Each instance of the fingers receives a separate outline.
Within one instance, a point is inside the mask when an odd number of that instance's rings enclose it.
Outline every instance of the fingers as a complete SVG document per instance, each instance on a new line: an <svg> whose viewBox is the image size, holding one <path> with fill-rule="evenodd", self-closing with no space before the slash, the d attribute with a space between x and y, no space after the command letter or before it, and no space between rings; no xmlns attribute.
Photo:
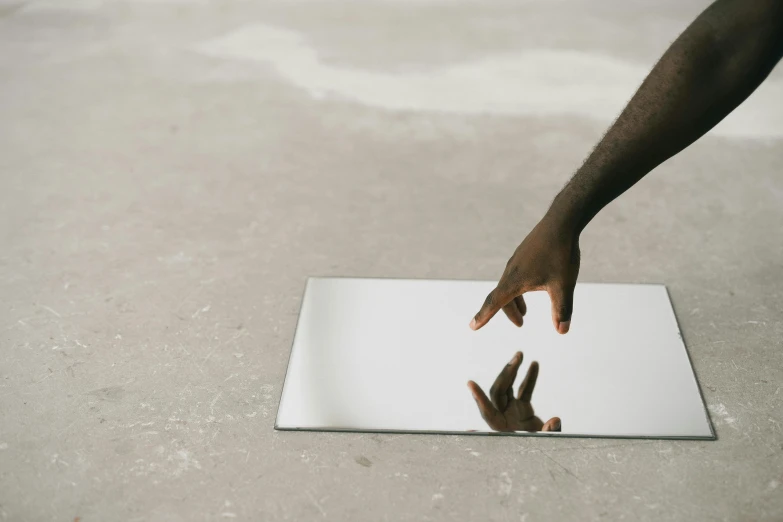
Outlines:
<svg viewBox="0 0 783 522"><path fill-rule="evenodd" d="M516 299L512 299L508 304L503 307L504 312L510 321L517 327L521 327L523 323L523 314L518 307Z"/></svg>
<svg viewBox="0 0 783 522"><path fill-rule="evenodd" d="M514 299L520 312L522 316L526 315L526 304L523 296L521 295L520 295L514 298Z"/></svg>
<svg viewBox="0 0 783 522"><path fill-rule="evenodd" d="M508 304L503 307L503 310L511 322L518 327L522 327L524 320L524 316L526 313L526 305L523 296L520 295L511 300Z"/></svg>
<svg viewBox="0 0 783 522"><path fill-rule="evenodd" d="M547 289L552 305L552 318L556 329L560 334L564 334L569 331L573 305L573 298L574 286L552 285Z"/></svg>
<svg viewBox="0 0 783 522"><path fill-rule="evenodd" d="M505 427L503 415L498 411L480 387L474 381L469 381L468 386L478 407L482 417L491 429L499 431L503 430Z"/></svg>
<svg viewBox="0 0 783 522"><path fill-rule="evenodd" d="M541 431L548 432L561 432L561 421L559 417L553 417L548 421L544 424Z"/></svg>
<svg viewBox="0 0 783 522"><path fill-rule="evenodd" d="M537 362L533 361L530 366L524 379L520 386L518 394L520 401L530 403L537 379L539 371L539 366Z"/></svg>
<svg viewBox="0 0 783 522"><path fill-rule="evenodd" d="M516 378L518 370L521 364L523 356L521 352L516 352L508 364L503 369L498 376L490 389L490 395L492 402L499 411L503 412L507 407L511 399L513 399L513 392L511 389Z"/></svg>
<svg viewBox="0 0 783 522"><path fill-rule="evenodd" d="M470 329L477 330L484 326L498 311L509 303L514 297L512 293L502 290L500 284L487 296L481 309L470 322Z"/></svg>

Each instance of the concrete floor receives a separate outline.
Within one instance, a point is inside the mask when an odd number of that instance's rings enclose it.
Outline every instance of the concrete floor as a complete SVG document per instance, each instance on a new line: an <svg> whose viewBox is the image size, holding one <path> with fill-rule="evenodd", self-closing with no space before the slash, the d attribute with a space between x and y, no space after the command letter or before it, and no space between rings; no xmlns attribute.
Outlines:
<svg viewBox="0 0 783 522"><path fill-rule="evenodd" d="M375 520L766 520L783 521L783 240L783 70L712 134L660 168L598 217L584 234L582 281L666 283L670 291L719 439L714 442L572 440L274 432L273 423L304 282L308 274L493 279L665 47L706 4L697 1L633 2L623 1L431 2L60 0L26 2L0 0L0 361L0 521Z"/></svg>

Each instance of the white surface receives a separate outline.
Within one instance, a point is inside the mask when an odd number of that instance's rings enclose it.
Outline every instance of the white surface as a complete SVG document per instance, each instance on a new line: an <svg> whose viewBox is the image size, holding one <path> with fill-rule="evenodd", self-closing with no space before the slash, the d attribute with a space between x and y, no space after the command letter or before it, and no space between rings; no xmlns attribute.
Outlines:
<svg viewBox="0 0 783 522"><path fill-rule="evenodd" d="M571 114L610 124L618 115L649 72L650 64L625 61L593 50L570 50L554 48L542 48L501 53L444 67L428 67L421 71L381 71L333 65L322 60L316 47L303 35L285 28L256 23L251 23L197 46L195 50L207 56L265 66L271 65L280 76L310 94L314 99L335 98L392 111L419 111L468 114L528 115L542 117ZM783 83L772 78L765 82L740 106L710 131L712 135L745 138L783 138L783 104L777 103L783 93Z"/></svg>
<svg viewBox="0 0 783 522"><path fill-rule="evenodd" d="M310 278L306 288L276 422L277 429L310 429L423 432L491 432L480 416L466 384L473 379L488 393L494 378L518 349L525 356L516 382L518 386L532 360L540 362L540 373L532 402L538 416L545 421L554 415L562 418L562 435L637 437L713 438L698 387L664 285L578 284L575 294L575 310L570 333L560 337L552 327L549 298L544 292L526 294L528 309L523 328L514 327L501 313L479 332L471 331L467 324L494 286L494 282L328 278Z"/></svg>

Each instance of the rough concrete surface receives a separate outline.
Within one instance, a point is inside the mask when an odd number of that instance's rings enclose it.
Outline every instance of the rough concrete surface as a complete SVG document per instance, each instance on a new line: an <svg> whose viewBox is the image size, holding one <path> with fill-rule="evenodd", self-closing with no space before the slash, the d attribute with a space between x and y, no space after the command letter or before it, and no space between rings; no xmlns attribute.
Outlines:
<svg viewBox="0 0 783 522"><path fill-rule="evenodd" d="M297 433L274 432L273 423L305 277L315 275L493 279L668 44L706 4L700 1L437 1L45 0L0 2L0 521L380 520L717 520L783 520L783 72L779 69L745 106L701 141L663 166L598 216L583 235L582 282L660 282L668 285L719 439L713 442Z"/></svg>

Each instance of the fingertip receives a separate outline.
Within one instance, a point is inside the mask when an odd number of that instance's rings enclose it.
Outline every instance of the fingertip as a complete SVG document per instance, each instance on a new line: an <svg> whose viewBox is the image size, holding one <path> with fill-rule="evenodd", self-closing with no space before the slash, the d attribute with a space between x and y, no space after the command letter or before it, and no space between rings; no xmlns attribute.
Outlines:
<svg viewBox="0 0 783 522"><path fill-rule="evenodd" d="M557 331L562 335L567 334L570 328L570 320L568 321L562 321L558 323Z"/></svg>
<svg viewBox="0 0 783 522"><path fill-rule="evenodd" d="M559 417L554 417L550 419L550 420L546 422L542 428L542 431L549 432L561 432L561 422Z"/></svg>
<svg viewBox="0 0 783 522"><path fill-rule="evenodd" d="M475 317L473 318L472 318L469 324L469 327L474 331L478 329L478 325Z"/></svg>

